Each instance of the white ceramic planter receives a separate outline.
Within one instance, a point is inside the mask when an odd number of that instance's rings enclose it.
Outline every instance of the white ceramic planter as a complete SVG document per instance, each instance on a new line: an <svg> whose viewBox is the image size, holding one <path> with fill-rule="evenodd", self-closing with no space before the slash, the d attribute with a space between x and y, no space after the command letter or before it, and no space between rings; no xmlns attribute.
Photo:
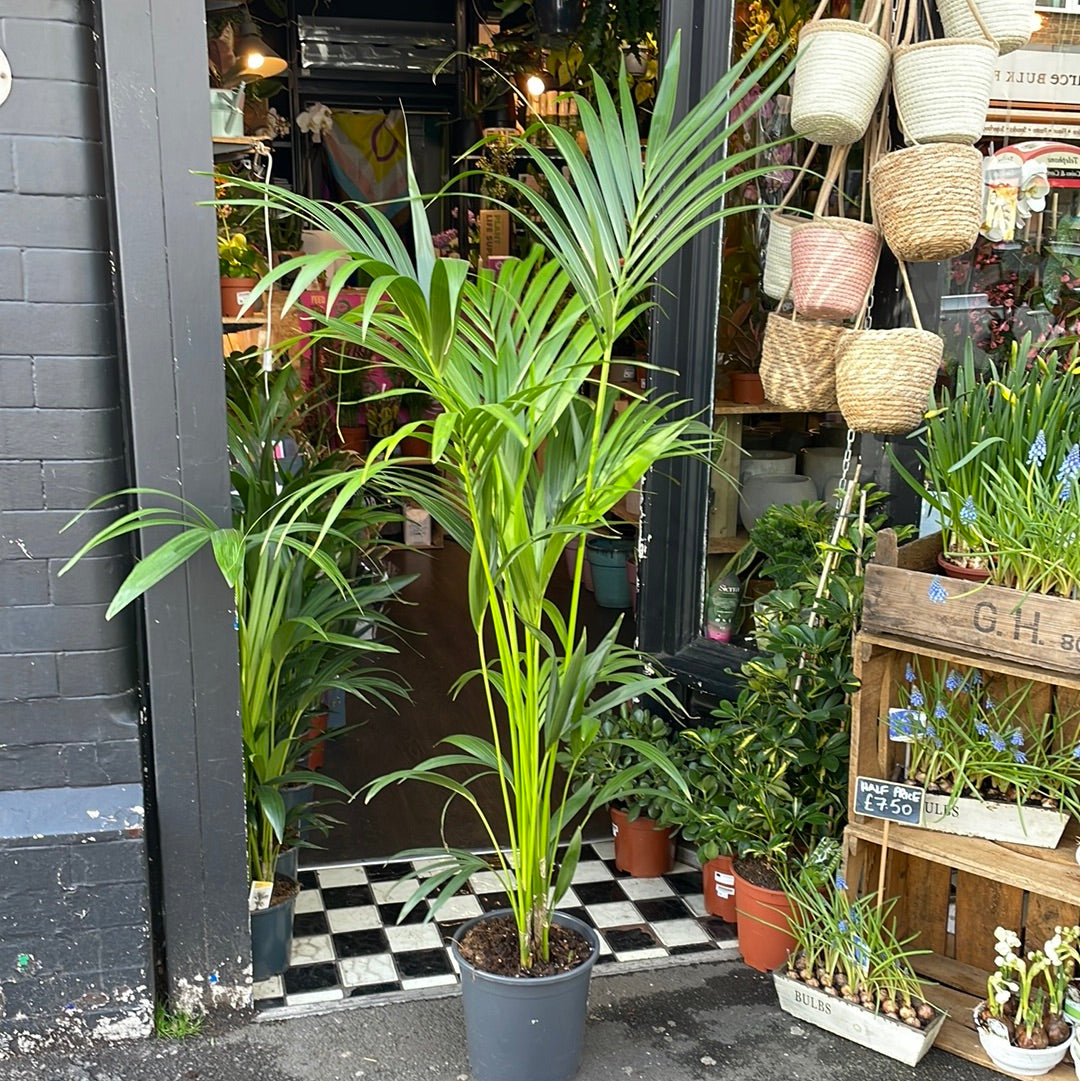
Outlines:
<svg viewBox="0 0 1080 1081"><path fill-rule="evenodd" d="M772 505L794 504L817 499L817 490L811 478L797 474L779 476L758 476L748 480L742 487L739 504L740 519L748 531L764 511Z"/></svg>
<svg viewBox="0 0 1080 1081"><path fill-rule="evenodd" d="M781 1009L802 1020L910 1066L916 1065L931 1047L946 1017L942 1011L926 1028L915 1029L896 1019L828 995L823 990L811 988L786 976L786 966L772 973Z"/></svg>
<svg viewBox="0 0 1080 1081"><path fill-rule="evenodd" d="M1021 810L1014 803L993 803L971 798L959 798L947 813L948 797L928 794L924 797L922 827L935 831L1049 849L1056 848L1070 817L1058 811L1037 807L1025 807Z"/></svg>
<svg viewBox="0 0 1080 1081"><path fill-rule="evenodd" d="M830 447L807 447L802 450L800 472L814 480L819 499L832 494L826 487L828 478L841 475L844 453L843 448Z"/></svg>
<svg viewBox="0 0 1080 1081"><path fill-rule="evenodd" d="M759 449L746 451L740 459L740 481L744 481L748 478L760 476L791 475L795 473L796 457L793 453L781 450Z"/></svg>
<svg viewBox="0 0 1080 1081"><path fill-rule="evenodd" d="M1074 1029L1074 1033L1070 1046L1074 1067L1078 1080L1080 1081L1080 1028L1078 1019L1073 1019Z"/></svg>
<svg viewBox="0 0 1080 1081"><path fill-rule="evenodd" d="M994 1064L1004 1072L1026 1076L1041 1076L1047 1074L1063 1060L1070 1047L1070 1041L1043 1049L1028 1049L1013 1046L1006 1037L997 1035L980 1026L977 1019L982 1006L981 1002L975 1009L976 1029L982 1048Z"/></svg>

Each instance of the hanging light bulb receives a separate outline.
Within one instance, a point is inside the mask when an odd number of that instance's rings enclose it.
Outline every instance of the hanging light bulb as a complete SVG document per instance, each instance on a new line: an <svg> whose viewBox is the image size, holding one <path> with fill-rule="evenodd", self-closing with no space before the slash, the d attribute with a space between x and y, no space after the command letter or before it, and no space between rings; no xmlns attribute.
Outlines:
<svg viewBox="0 0 1080 1081"><path fill-rule="evenodd" d="M526 81L526 90L529 96L533 98L538 98L546 89L546 84L541 76L534 74L528 77Z"/></svg>
<svg viewBox="0 0 1080 1081"><path fill-rule="evenodd" d="M225 85L235 85L242 81L250 82L255 80L273 77L282 73L287 69L287 63L262 39L257 26L247 9L234 46L236 60L223 79Z"/></svg>

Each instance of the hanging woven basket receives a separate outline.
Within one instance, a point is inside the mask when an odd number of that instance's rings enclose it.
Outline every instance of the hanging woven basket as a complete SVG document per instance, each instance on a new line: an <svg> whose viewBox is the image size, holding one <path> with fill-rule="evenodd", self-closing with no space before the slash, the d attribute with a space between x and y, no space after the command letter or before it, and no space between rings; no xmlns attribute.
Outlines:
<svg viewBox="0 0 1080 1081"><path fill-rule="evenodd" d="M944 341L935 334L920 329L900 328L894 329L843 331L838 345L836 363L836 393L840 409L848 426L858 431L886 434L907 434L919 426L922 421L943 355Z"/></svg>
<svg viewBox="0 0 1080 1081"><path fill-rule="evenodd" d="M821 217L795 226L791 234L792 285L796 310L809 318L841 320L853 318L857 313L874 278L880 250L880 233L875 225L852 219L837 217Z"/></svg>
<svg viewBox="0 0 1080 1081"><path fill-rule="evenodd" d="M769 215L769 225L763 272L762 287L765 295L775 300L780 300L790 292L792 280L791 245L792 230L797 225L807 220L805 217L780 211L775 211Z"/></svg>
<svg viewBox="0 0 1080 1081"><path fill-rule="evenodd" d="M945 36L951 38L979 37L980 31L977 20L971 9L971 4L975 5L991 36L997 44L999 53L1003 55L1025 46L1030 39L1034 25L1035 9L1035 0L936 0Z"/></svg>
<svg viewBox="0 0 1080 1081"><path fill-rule="evenodd" d="M948 142L972 145L983 135L998 53L995 43L979 37L968 39L943 39L898 46L893 53L893 89L900 126L908 143Z"/></svg>
<svg viewBox="0 0 1080 1081"><path fill-rule="evenodd" d="M908 434L922 422L943 356L944 342L939 336L923 329L905 263L900 260L899 269L914 328L844 330L839 337L836 358L836 388L839 407L848 426L853 430L885 434ZM856 322L862 324L865 307Z"/></svg>
<svg viewBox="0 0 1080 1081"><path fill-rule="evenodd" d="M982 215L982 157L973 147L940 143L913 146L886 154L870 170L870 192L875 218L881 227L886 243L898 258L907 262L935 261L955 257L969 250L975 244Z"/></svg>
<svg viewBox="0 0 1080 1081"><path fill-rule="evenodd" d="M821 323L799 322L771 312L766 321L759 372L767 400L792 410L811 412L836 410L835 368L837 344L842 331L841 327Z"/></svg>
<svg viewBox="0 0 1080 1081"><path fill-rule="evenodd" d="M828 146L845 146L857 142L866 131L885 84L890 65L890 48L871 25L842 19L814 19L803 26L799 34L798 59L793 79L791 118L792 129L799 135Z"/></svg>
<svg viewBox="0 0 1080 1081"><path fill-rule="evenodd" d="M804 162L798 171L779 205L769 216L768 232L763 267L762 289L765 295L775 300L782 300L789 295L791 288L791 232L795 225L807 220L806 216L785 210L793 200L810 168L819 146L813 143Z"/></svg>

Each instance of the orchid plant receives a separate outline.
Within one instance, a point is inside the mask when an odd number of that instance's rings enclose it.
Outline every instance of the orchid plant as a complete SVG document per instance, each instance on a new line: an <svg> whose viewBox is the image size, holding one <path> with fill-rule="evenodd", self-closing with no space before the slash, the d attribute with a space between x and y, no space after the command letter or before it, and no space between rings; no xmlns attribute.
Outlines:
<svg viewBox="0 0 1080 1081"><path fill-rule="evenodd" d="M908 664L899 692L900 708L889 709L887 720L890 740L908 744L905 774L908 781L949 797L949 808L961 797L1010 801L1023 806L1047 806L1075 815L1080 814L1080 744L1074 744L1069 734L1075 731L1075 714L1064 716L1059 709L1037 716L1030 703L1033 684L1025 683L997 701L989 692L979 671L938 668L926 671L916 662Z"/></svg>
<svg viewBox="0 0 1080 1081"><path fill-rule="evenodd" d="M1021 940L1014 931L998 926L995 930L995 967L988 979L986 999L975 1017L979 1025L1021 1047L1035 1049L1058 1045L1071 1038L1071 1026L1062 1018L1066 989L1080 961L1080 926L1056 927L1054 935L1044 943L1043 949L1023 954Z"/></svg>

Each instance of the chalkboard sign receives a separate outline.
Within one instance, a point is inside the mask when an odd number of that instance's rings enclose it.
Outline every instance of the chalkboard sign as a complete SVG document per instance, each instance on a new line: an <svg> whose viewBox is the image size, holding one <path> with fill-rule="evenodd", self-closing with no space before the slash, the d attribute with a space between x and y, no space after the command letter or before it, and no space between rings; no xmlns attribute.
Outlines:
<svg viewBox="0 0 1080 1081"><path fill-rule="evenodd" d="M922 788L859 776L856 780L854 810L856 814L912 825L921 825L923 793Z"/></svg>

